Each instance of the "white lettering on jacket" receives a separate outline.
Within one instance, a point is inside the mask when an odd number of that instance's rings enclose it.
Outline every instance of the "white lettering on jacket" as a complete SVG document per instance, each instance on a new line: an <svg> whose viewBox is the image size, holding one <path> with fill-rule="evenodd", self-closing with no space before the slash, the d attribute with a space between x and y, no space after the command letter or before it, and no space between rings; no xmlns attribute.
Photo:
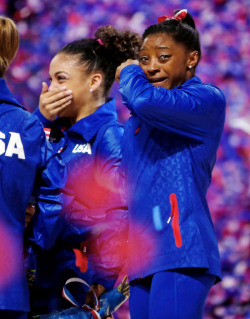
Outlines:
<svg viewBox="0 0 250 319"><path fill-rule="evenodd" d="M11 132L9 132L10 136L10 139L6 150L5 146L6 146L4 141L3 140L5 139L5 135L4 133L0 131L0 155L4 154L5 156L10 157L12 157L14 153L15 154L17 155L19 159L25 159L25 155L22 141L19 133Z"/></svg>
<svg viewBox="0 0 250 319"><path fill-rule="evenodd" d="M72 152L73 153L85 153L92 154L91 147L90 143L85 143L87 144L76 144Z"/></svg>

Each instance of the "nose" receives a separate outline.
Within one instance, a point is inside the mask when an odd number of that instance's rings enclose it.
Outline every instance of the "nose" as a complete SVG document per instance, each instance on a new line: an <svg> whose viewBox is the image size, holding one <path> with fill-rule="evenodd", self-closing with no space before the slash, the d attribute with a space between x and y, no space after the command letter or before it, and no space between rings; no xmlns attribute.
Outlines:
<svg viewBox="0 0 250 319"><path fill-rule="evenodd" d="M58 90L60 88L59 84L55 81L51 81L49 86L49 90Z"/></svg>
<svg viewBox="0 0 250 319"><path fill-rule="evenodd" d="M147 72L151 75L153 75L159 72L160 72L159 64L158 63L156 59L152 59L148 65Z"/></svg>

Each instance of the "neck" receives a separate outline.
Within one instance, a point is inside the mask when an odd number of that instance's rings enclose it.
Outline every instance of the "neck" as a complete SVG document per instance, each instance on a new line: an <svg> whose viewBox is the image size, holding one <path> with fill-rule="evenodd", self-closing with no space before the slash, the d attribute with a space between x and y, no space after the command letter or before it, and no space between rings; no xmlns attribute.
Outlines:
<svg viewBox="0 0 250 319"><path fill-rule="evenodd" d="M71 121L72 125L79 121L80 120L92 114L102 105L106 103L106 99L103 97L97 100L93 100L88 103L80 108L75 118L71 118Z"/></svg>

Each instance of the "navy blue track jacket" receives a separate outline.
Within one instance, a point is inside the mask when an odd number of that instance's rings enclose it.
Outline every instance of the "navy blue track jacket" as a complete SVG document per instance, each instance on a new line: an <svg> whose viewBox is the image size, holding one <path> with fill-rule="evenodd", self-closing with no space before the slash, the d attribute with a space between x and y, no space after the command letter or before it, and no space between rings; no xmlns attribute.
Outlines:
<svg viewBox="0 0 250 319"><path fill-rule="evenodd" d="M123 134L123 126L118 123L115 103L113 99L100 107L92 114L80 120L71 126L67 118L59 118L52 122L48 121L37 108L35 112L44 126L51 129L50 140L54 150L60 152L62 159L67 166L68 178L66 190L73 194L71 205L67 205L66 214L67 221L64 229L52 249L42 255L38 255L38 279L40 287L58 289L60 295L65 281L72 276L79 277L87 281L90 285L94 283L100 283L107 289L111 289L125 264L126 260L123 250L126 250L127 230L127 209L123 186L124 182L119 172L119 167L121 160L121 142ZM73 249L81 249L82 241L87 241L88 271L82 273L76 263L76 259Z"/></svg>

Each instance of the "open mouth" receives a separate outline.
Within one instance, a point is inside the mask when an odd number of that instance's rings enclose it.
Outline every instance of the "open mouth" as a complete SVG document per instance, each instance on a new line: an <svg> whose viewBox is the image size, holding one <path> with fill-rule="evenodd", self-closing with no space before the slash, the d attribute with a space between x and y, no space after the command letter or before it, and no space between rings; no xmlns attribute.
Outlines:
<svg viewBox="0 0 250 319"><path fill-rule="evenodd" d="M153 84L157 84L165 81L166 79L167 81L167 77L162 77L158 78L152 78L148 80Z"/></svg>

